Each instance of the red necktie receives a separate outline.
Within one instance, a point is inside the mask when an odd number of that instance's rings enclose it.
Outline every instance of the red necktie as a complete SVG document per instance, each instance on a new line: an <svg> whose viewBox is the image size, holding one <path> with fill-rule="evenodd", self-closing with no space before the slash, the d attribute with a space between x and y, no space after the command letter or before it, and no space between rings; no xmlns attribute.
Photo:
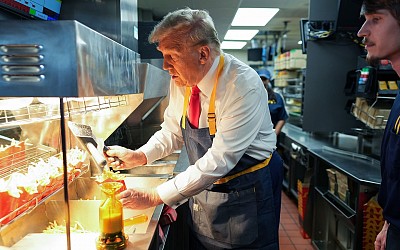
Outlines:
<svg viewBox="0 0 400 250"><path fill-rule="evenodd" d="M189 120L193 127L198 128L199 124L199 119L201 110L200 99L199 92L200 94L200 90L197 86L193 86L195 87L192 87L189 105Z"/></svg>

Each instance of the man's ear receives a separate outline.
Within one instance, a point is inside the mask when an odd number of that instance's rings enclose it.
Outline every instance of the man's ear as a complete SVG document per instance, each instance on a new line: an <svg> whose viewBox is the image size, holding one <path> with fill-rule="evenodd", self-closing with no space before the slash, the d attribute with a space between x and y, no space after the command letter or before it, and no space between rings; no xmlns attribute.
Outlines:
<svg viewBox="0 0 400 250"><path fill-rule="evenodd" d="M204 64L209 60L211 51L209 47L207 46L201 46L199 49L199 59L201 64Z"/></svg>

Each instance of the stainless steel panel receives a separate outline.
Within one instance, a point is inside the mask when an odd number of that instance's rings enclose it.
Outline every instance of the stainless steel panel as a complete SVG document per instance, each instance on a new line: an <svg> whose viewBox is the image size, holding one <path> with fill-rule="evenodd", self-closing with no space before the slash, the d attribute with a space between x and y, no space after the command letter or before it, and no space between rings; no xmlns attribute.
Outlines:
<svg viewBox="0 0 400 250"><path fill-rule="evenodd" d="M35 96L39 97L46 96L72 97L85 96L102 96L139 93L138 54L116 42L76 21L57 21L53 22L23 21L0 21L0 66L1 73L0 82L1 96ZM18 66L28 68L40 68L40 72L31 72L32 70L25 72L11 72L7 69Z"/></svg>
<svg viewBox="0 0 400 250"><path fill-rule="evenodd" d="M78 144L67 130L64 142L60 140L61 128L60 118L92 126L96 138L106 139L131 113L148 100L163 99L168 93L169 74L149 64L140 64L138 54L76 21L59 21L49 22L27 21L0 21L0 97L31 97L29 98L15 98L21 101L28 99L22 106L4 105L0 108L0 129L7 132L15 130L20 140L28 139L32 145L47 145L60 153L62 147L61 143L67 144L65 148L70 148ZM28 234L41 233L50 220L48 216L48 203L52 200L62 201L64 197L61 191L39 203L32 209L0 229L0 245L11 246ZM141 243L135 244L135 249L147 249L155 233L162 207L157 206L149 225L150 230L144 235L132 235L131 240ZM60 101L59 97L63 97L65 113L60 113L59 106ZM62 208L57 215L62 222L67 219ZM69 190L69 199L80 198L74 190ZM134 183L141 183L147 187L155 185L135 179ZM170 172L173 166L169 165L164 171ZM146 112L146 114L155 108L153 104ZM165 181L164 178L150 178L154 180Z"/></svg>
<svg viewBox="0 0 400 250"><path fill-rule="evenodd" d="M148 99L156 97L163 97L167 95L170 78L168 73L164 71L158 74L156 73L162 70L150 64L146 63L138 64L139 77L140 87L140 92L144 94L144 99Z"/></svg>

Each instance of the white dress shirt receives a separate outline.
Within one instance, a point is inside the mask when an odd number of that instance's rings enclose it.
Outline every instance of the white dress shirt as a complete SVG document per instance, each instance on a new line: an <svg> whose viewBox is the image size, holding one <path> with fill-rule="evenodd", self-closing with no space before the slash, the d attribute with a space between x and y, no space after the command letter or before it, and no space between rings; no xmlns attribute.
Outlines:
<svg viewBox="0 0 400 250"><path fill-rule="evenodd" d="M267 93L261 80L256 71L229 54L224 53L225 61L217 86L215 106L217 131L211 147L202 158L172 179L157 187L157 191L164 203L170 206L175 207L183 203L190 197L197 194L228 173L245 153L254 158L260 160L266 159L276 148L276 137L269 113ZM177 87L171 79L169 104L164 113L164 121L161 125L161 130L156 132L139 150L145 154L149 163L166 156L177 150L181 149L183 145L183 138L180 125L183 110L185 87ZM217 67L220 60L218 56L209 71L197 86L200 88L201 112L199 123L199 128L208 127L207 116L210 98L214 83Z"/></svg>

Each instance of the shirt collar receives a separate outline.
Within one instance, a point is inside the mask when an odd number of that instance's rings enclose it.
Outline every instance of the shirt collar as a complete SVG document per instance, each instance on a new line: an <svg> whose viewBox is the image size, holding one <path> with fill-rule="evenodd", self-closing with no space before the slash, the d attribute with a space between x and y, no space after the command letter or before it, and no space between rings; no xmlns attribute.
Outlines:
<svg viewBox="0 0 400 250"><path fill-rule="evenodd" d="M198 87L204 95L209 96L211 95L214 83L216 71L220 60L220 56L217 56L214 61L210 69L200 82L198 83Z"/></svg>

